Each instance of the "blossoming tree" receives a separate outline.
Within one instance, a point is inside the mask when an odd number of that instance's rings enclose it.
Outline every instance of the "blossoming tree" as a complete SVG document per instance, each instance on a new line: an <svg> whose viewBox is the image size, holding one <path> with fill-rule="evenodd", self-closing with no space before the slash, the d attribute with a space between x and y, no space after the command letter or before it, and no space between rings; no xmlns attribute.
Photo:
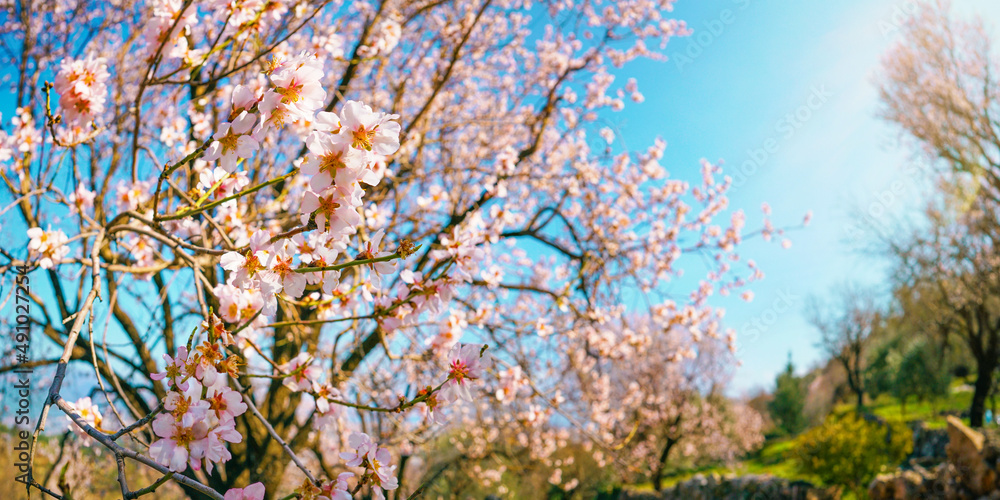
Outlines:
<svg viewBox="0 0 1000 500"><path fill-rule="evenodd" d="M150 0L146 2L53 1L20 3L2 23L7 79L17 109L5 124L0 147L6 203L3 209L3 238L4 267L29 266L35 288L33 326L58 353L26 363L52 373L43 406L34 419L35 437L50 424L53 406L68 416L75 430L115 456L122 497L142 496L169 479L193 498L349 498L364 490L379 498L414 477L406 492L419 494L432 479L405 460L454 423L480 428L470 455L486 453L496 438L488 429L532 422L522 446L542 458L567 439L586 440L598 450L620 449L632 438L617 431L638 413L608 412L618 379L604 377L662 341L680 355L654 359L668 364L693 351L694 340L668 337L681 329L725 347L734 343L710 297L739 290L763 274L737 252L744 237L745 215L728 207L729 180L718 165L703 161L698 183L670 178L661 163L664 141L636 153L615 147L615 134L598 119L643 98L634 79L619 85L610 71L639 57L656 58L669 39L688 30L668 16L673 0L557 2L439 1ZM687 397L650 398L645 412L659 416L702 409ZM125 464L135 462L164 476L151 486L129 483ZM93 383L91 398L69 402L64 383L70 376ZM683 370L664 370L655 388L680 384ZM34 472L29 487L59 498ZM778 237L765 209L761 236ZM689 260L702 275L680 275Z"/></svg>

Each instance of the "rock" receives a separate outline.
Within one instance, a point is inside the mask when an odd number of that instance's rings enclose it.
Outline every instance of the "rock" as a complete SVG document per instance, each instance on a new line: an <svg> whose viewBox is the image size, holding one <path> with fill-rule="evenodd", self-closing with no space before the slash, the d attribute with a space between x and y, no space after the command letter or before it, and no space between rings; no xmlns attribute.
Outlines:
<svg viewBox="0 0 1000 500"><path fill-rule="evenodd" d="M949 416L947 429L948 443L946 447L947 462L928 470L910 461L911 468L898 470L894 473L878 475L869 487L869 495L873 500L918 499L962 500L1000 500L999 482L1000 474L1000 442L994 437L985 435L964 425L959 419Z"/></svg>
<svg viewBox="0 0 1000 500"><path fill-rule="evenodd" d="M997 471L988 464L984 458L984 447L985 439L984 435L966 426L958 419L954 417L947 417L949 441L947 448L948 461L956 467L960 474L962 483L975 495L983 495L995 491L997 482Z"/></svg>

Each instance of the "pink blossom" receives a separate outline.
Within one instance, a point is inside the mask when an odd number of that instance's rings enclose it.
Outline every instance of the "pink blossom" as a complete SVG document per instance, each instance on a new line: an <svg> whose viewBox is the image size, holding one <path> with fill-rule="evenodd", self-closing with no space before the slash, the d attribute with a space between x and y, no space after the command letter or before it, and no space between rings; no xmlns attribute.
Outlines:
<svg viewBox="0 0 1000 500"><path fill-rule="evenodd" d="M97 405L93 403L90 397L84 397L68 405L86 423L98 431L103 431L101 425L103 421L103 417L101 412ZM82 443L86 445L93 444L94 440L81 428L72 423L71 428L80 438Z"/></svg>
<svg viewBox="0 0 1000 500"><path fill-rule="evenodd" d="M87 189L82 183L69 195L68 200L70 203L70 213L82 213L86 210L93 208L96 195L96 193Z"/></svg>
<svg viewBox="0 0 1000 500"><path fill-rule="evenodd" d="M310 214L314 214L317 226L322 230L330 234L334 240L354 233L361 221L361 217L356 208L361 205L361 196L363 192L356 183L348 186L338 185L319 193L309 190L305 192L301 205L302 219L305 224L310 218Z"/></svg>
<svg viewBox="0 0 1000 500"><path fill-rule="evenodd" d="M61 64L55 80L54 89L60 96L59 103L66 121L71 124L83 124L92 120L105 110L104 105L108 92L105 83L110 76L107 70L106 58L96 57L90 53L85 59L71 60L64 60Z"/></svg>
<svg viewBox="0 0 1000 500"><path fill-rule="evenodd" d="M207 192L212 191L211 195L218 198L228 196L248 186L250 181L245 172L241 171L231 174L221 167L207 168L199 174L199 181L196 187L202 192Z"/></svg>
<svg viewBox="0 0 1000 500"><path fill-rule="evenodd" d="M236 252L228 252L222 255L220 262L223 268L231 272L229 282L233 285L240 288L260 288L260 280L273 281L277 280L268 272L264 272L267 268L266 263L270 261L269 248L267 242L270 237L266 231L257 231L251 238L250 248L244 255Z"/></svg>
<svg viewBox="0 0 1000 500"><path fill-rule="evenodd" d="M315 382L313 389L314 395L316 402L316 407L319 412L324 414L328 413L331 409L330 401L340 400L342 396L339 390L329 385L322 385Z"/></svg>
<svg viewBox="0 0 1000 500"><path fill-rule="evenodd" d="M224 463L232 458L230 453L225 443L238 443L242 441L242 435L234 429L235 423L232 419L221 422L213 428L202 438L191 443L190 450L190 460L193 470L199 470L201 465L200 461L204 459L206 471L211 474L215 463Z"/></svg>
<svg viewBox="0 0 1000 500"><path fill-rule="evenodd" d="M186 366L187 365L188 351L185 346L178 347L176 357L172 357L168 354L164 354L163 358L166 362L165 372L149 375L154 380L161 380L165 379L180 391L186 391L188 388Z"/></svg>
<svg viewBox="0 0 1000 500"><path fill-rule="evenodd" d="M244 488L234 488L227 491L224 496L224 500L263 500L265 493L265 486L260 482L254 483Z"/></svg>
<svg viewBox="0 0 1000 500"><path fill-rule="evenodd" d="M197 420L203 420L208 414L210 407L209 402L201 399L203 387L201 383L194 379L190 380L188 389L182 392L174 391L169 391L163 401L164 409L171 413L178 420L188 415Z"/></svg>
<svg viewBox="0 0 1000 500"><path fill-rule="evenodd" d="M485 349L485 344L459 344L454 346L449 354L449 369L448 378L442 390L445 396L454 399L460 398L471 402L472 397L468 387L468 381L477 380L483 376L483 372L490 362L490 354L479 355Z"/></svg>
<svg viewBox="0 0 1000 500"><path fill-rule="evenodd" d="M193 414L187 413L178 421L172 414L159 414L154 420L152 426L154 433L162 438L152 443L149 448L149 454L152 459L174 472L183 472L188 464L191 443L204 438L208 435L208 424L203 420L196 419Z"/></svg>
<svg viewBox="0 0 1000 500"><path fill-rule="evenodd" d="M382 228L374 233L371 237L359 251L358 258L368 260L381 258L392 254L390 252L378 250L385 232ZM365 266L371 271L368 275L368 280L376 287L381 286L381 276L392 274L396 271L396 261L382 261L368 264ZM371 301L370 296L367 300Z"/></svg>
<svg viewBox="0 0 1000 500"><path fill-rule="evenodd" d="M258 103L258 98L254 91L249 87L242 85L236 85L233 90L232 97L232 105L234 110L242 110L249 111L252 107Z"/></svg>
<svg viewBox="0 0 1000 500"><path fill-rule="evenodd" d="M44 269L51 269L60 262L69 252L68 239L65 233L60 230L54 230L44 231L38 227L34 227L27 230L27 235L30 239L28 245L29 253L39 259L39 266Z"/></svg>
<svg viewBox="0 0 1000 500"><path fill-rule="evenodd" d="M373 492L376 498L384 498L382 490L390 490L398 488L398 483L394 473L396 465L390 466L391 457L388 450L379 447L367 434L355 432L349 437L348 444L355 451L341 452L340 456L348 467L364 467L372 472L371 479L373 488Z"/></svg>
<svg viewBox="0 0 1000 500"><path fill-rule="evenodd" d="M509 404L515 399L522 388L528 385L521 368L518 364L511 368L501 371L499 375L500 381L500 387L496 392L497 400L504 404Z"/></svg>
<svg viewBox="0 0 1000 500"><path fill-rule="evenodd" d="M213 136L214 140L206 152L203 160L210 161L219 160L221 168L230 173L236 170L238 158L250 158L259 146L257 140L248 134L256 120L256 115L243 110L232 122L222 122Z"/></svg>
<svg viewBox="0 0 1000 500"><path fill-rule="evenodd" d="M274 92L280 95L280 105L292 115L305 120L312 120L316 110L323 106L323 102L326 97L326 93L321 84L323 76L322 63L311 54L304 53L280 63L269 76L276 88Z"/></svg>
<svg viewBox="0 0 1000 500"><path fill-rule="evenodd" d="M219 421L227 421L241 415L247 411L248 406L243 400L242 395L238 392L231 389L226 385L224 377L220 377L216 384L208 386L206 391L205 398L209 405L209 409L214 412Z"/></svg>
<svg viewBox="0 0 1000 500"><path fill-rule="evenodd" d="M311 154L302 166L301 172L306 175L311 176L310 187L318 193L322 192L336 180L342 187L355 183L365 166L365 160L361 152L351 147L348 142L335 140L339 137L326 132L314 131L307 139L306 143Z"/></svg>
<svg viewBox="0 0 1000 500"><path fill-rule="evenodd" d="M366 458L369 451L377 448L377 446L368 434L363 433L353 432L348 439L348 445L353 451L341 452L339 457L345 461L345 465L349 467L357 467L362 465Z"/></svg>
<svg viewBox="0 0 1000 500"><path fill-rule="evenodd" d="M371 478L373 485L373 491L375 498L384 499L384 495L382 490L393 490L398 488L398 481L395 474L396 465L389 465L391 458L389 451L384 448L377 448L373 447L368 453L368 462L373 474Z"/></svg>
<svg viewBox="0 0 1000 500"><path fill-rule="evenodd" d="M399 115L389 115L379 112L374 112L369 106L357 101L347 101L341 111L341 134L346 142L356 149L374 153L385 156L395 153L400 148L399 137L401 128L398 122L392 121Z"/></svg>
<svg viewBox="0 0 1000 500"><path fill-rule="evenodd" d="M249 290L245 290L228 283L224 284L220 283L213 289L213 293L218 299L220 303L220 309L219 313L223 320L230 323L237 323L248 319L264 306L264 301L260 294Z"/></svg>
<svg viewBox="0 0 1000 500"><path fill-rule="evenodd" d="M336 480L325 483L322 487L322 493L331 500L350 500L354 497L349 493L350 489L348 481L351 477L354 477L354 473L350 472L343 472L337 475Z"/></svg>
<svg viewBox="0 0 1000 500"><path fill-rule="evenodd" d="M267 263L268 268L280 282L285 293L294 298L300 297L304 291L307 281L305 275L296 271L293 263L294 257L294 246L290 245L287 239L279 246L270 253L270 257Z"/></svg>
<svg viewBox="0 0 1000 500"><path fill-rule="evenodd" d="M119 207L125 210L138 210L140 206L145 204L151 200L151 184L147 181L142 181L135 183L127 183L121 180L116 186L116 201Z"/></svg>
<svg viewBox="0 0 1000 500"><path fill-rule="evenodd" d="M158 49L166 58L184 58L189 50L187 34L191 26L198 22L198 13L196 8L192 8L180 0L150 0L146 8L153 14L142 31L146 44L146 48L151 58ZM159 49L162 44L163 48Z"/></svg>
<svg viewBox="0 0 1000 500"><path fill-rule="evenodd" d="M281 371L290 375L284 378L283 383L288 388L293 391L307 391L311 389L314 382L322 375L322 369L318 366L310 364L314 358L306 352L302 352L287 362L279 365Z"/></svg>
<svg viewBox="0 0 1000 500"><path fill-rule="evenodd" d="M372 43L359 48L358 52L360 56L368 58L389 54L397 45L402 35L402 27L396 20L391 18L384 20L377 25L374 30L374 39Z"/></svg>

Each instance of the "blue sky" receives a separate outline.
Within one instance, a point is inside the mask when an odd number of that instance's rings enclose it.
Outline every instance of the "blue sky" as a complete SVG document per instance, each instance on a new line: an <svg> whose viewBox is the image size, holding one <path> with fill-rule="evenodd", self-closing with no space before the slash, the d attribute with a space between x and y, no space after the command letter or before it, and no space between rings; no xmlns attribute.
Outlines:
<svg viewBox="0 0 1000 500"><path fill-rule="evenodd" d="M749 221L759 220L761 201L772 205L775 223L795 224L809 209L815 213L810 227L790 234L794 246L787 250L758 240L747 243L743 255L756 259L767 276L755 286L753 303L724 299L727 323L742 335L739 357L743 361L734 378L735 395L772 384L790 352L800 372L820 361L816 333L802 314L808 297L828 293L832 286L847 280L869 285L884 284L885 268L877 256L863 254L852 241L866 240L856 213L882 223L919 205L920 166L905 146L897 129L877 118L878 100L873 78L884 52L901 39L896 28L907 21L908 12L927 7L915 0L783 1L725 0L702 2L681 0L673 14L694 29L693 36L671 40L666 50L669 62L639 62L618 73L620 78L636 77L647 101L612 117L632 150L643 148L659 135L669 142L663 163L676 178L695 179L699 159L724 160L727 173L747 172L732 192L731 207L745 207ZM982 15L994 34L1000 21L1000 1L964 0L952 6L958 17ZM764 146L771 150L764 159Z"/></svg>

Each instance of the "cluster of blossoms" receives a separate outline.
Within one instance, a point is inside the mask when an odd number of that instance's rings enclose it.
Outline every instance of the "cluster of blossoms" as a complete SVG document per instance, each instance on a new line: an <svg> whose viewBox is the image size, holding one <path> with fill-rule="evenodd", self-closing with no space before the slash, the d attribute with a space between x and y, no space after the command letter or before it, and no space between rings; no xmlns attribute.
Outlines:
<svg viewBox="0 0 1000 500"><path fill-rule="evenodd" d="M69 194L68 198L71 214L83 214L89 211L93 208L96 196L95 192L91 191L81 184L73 192Z"/></svg>
<svg viewBox="0 0 1000 500"><path fill-rule="evenodd" d="M408 270L401 271L399 283L394 296L384 295L375 302L378 307L392 313L379 317L380 327L389 333L403 327L416 325L423 314L439 315L451 300L457 287L463 284L473 283L477 276L488 282L498 283L504 273L498 265L480 272L480 265L486 259L487 251L482 247L488 245L491 231L496 231L502 226L498 224L491 228L486 228L484 219L478 214L473 214L465 223L455 227L450 233L441 236L441 248L433 250L429 254L432 258L451 263L447 269L452 272L433 277ZM462 329L459 325L467 323L452 312L436 336L429 338L426 343L441 355L448 353L450 348L458 342Z"/></svg>
<svg viewBox="0 0 1000 500"><path fill-rule="evenodd" d="M333 423L336 417L335 408L331 404L342 399L342 394L338 389L327 383L321 383L320 378L323 372L319 365L313 364L314 358L307 353L303 352L277 368L288 375L283 379L283 384L292 391L311 393L315 401L314 427L321 429Z"/></svg>
<svg viewBox="0 0 1000 500"><path fill-rule="evenodd" d="M152 16L143 29L142 35L146 43L147 56L152 60L158 53L167 58L182 58L190 61L199 57L199 53L191 54L188 38L191 29L198 21L198 12L194 9L189 7L181 0L152 0L146 3L151 12Z"/></svg>
<svg viewBox="0 0 1000 500"><path fill-rule="evenodd" d="M398 486L398 482L395 476L396 465L389 465L391 457L387 449L379 447L377 443L373 441L368 434L354 432L349 438L348 445L355 451L342 452L340 456L348 467L361 467L365 469L361 477L361 483L370 482L374 496L377 500L385 500L383 490L395 490Z"/></svg>
<svg viewBox="0 0 1000 500"><path fill-rule="evenodd" d="M302 202L303 224L312 218L320 229L330 233L332 239L338 240L353 233L361 218L358 209L362 204L363 191L361 183L373 186L379 184L384 173L376 169L377 165L399 149L400 125L393 120L399 116L374 111L368 106L356 101L347 101L339 115L322 111L316 118L316 130L309 135L306 142L311 154L302 166L302 173L310 176L309 187Z"/></svg>
<svg viewBox="0 0 1000 500"><path fill-rule="evenodd" d="M106 82L110 76L105 58L89 54L86 58L74 60L63 60L55 79L54 89L60 94L59 104L63 112L63 117L69 125L82 125L91 121L104 110L107 91Z"/></svg>
<svg viewBox="0 0 1000 500"><path fill-rule="evenodd" d="M324 294L331 294L339 287L340 271L298 272L298 263L317 268L332 265L347 247L361 220L359 210L364 192L360 184L377 185L383 176L376 165L398 150L400 127L394 120L397 116L373 111L370 107L355 101L347 101L339 114L318 111L327 95L320 84L323 75L321 62L311 55L303 54L273 63L268 73L273 86L258 93L245 86L236 86L233 91L231 120L219 125L203 160L218 162L219 167L202 171L198 189L232 193L249 183L243 171L237 171L240 161L251 157L270 131L291 122L311 124L312 130L306 138L309 154L301 167L301 173L308 177L308 187L300 203L304 230L288 237L273 238L267 230L258 229L250 236L246 251L225 253L221 260L223 268L231 272L227 283L218 285L214 291L222 305L221 314L227 322L237 322L262 311L265 316L273 315L277 306L277 294L283 292L294 299L300 297L308 285L320 284ZM372 291L380 287L380 275L396 272L391 262L373 262L367 267L371 272L364 289L366 298L373 300ZM377 259L391 254L379 249L383 232L376 232L364 244L356 258Z"/></svg>
<svg viewBox="0 0 1000 500"><path fill-rule="evenodd" d="M378 24L374 30L373 42L359 48L358 55L367 58L371 58L389 53L396 47L402 35L402 28L399 22L394 19L386 19Z"/></svg>
<svg viewBox="0 0 1000 500"><path fill-rule="evenodd" d="M486 352L486 344L456 344L451 350L447 358L447 378L438 389L427 387L419 391L416 401L419 408L430 423L444 423L441 412L436 411L447 403L461 400L472 401L470 385L481 380L492 363L492 357ZM314 427L321 429L334 422L336 417L335 405L343 401L342 392L328 383L322 383L321 378L324 371L310 354L303 352L276 368L283 374L283 385L293 392L305 392L311 394L315 402ZM405 400L401 397L401 406Z"/></svg>
<svg viewBox="0 0 1000 500"><path fill-rule="evenodd" d="M13 130L9 133L0 129L0 162L8 162L16 156L25 156L33 153L37 145L42 144L42 134L35 126L30 109L18 106L11 120ZM14 164L16 169L20 168L18 164Z"/></svg>
<svg viewBox="0 0 1000 500"><path fill-rule="evenodd" d="M67 236L62 230L53 230L45 231L37 227L27 230L27 235L30 239L28 245L28 249L33 258L39 259L39 266L44 269L51 269L57 264L69 253L70 249Z"/></svg>
<svg viewBox="0 0 1000 500"><path fill-rule="evenodd" d="M215 463L223 463L231 458L225 442L236 443L242 441L242 436L235 428L235 418L243 414L248 408L240 393L231 389L228 384L228 377L237 375L238 357L225 355L225 346L232 344L232 337L215 323L213 318L212 324L203 324L210 337L190 353L186 347L179 347L176 356L164 355L166 371L152 375L153 380L165 380L170 387L163 404L164 412L157 416L151 425L154 432L160 439L150 444L149 453L151 458L175 472L184 472L189 464L193 470L200 470L203 462L208 473L212 472Z"/></svg>
<svg viewBox="0 0 1000 500"><path fill-rule="evenodd" d="M515 365L511 368L500 371L499 376L499 383L500 387L497 390L495 395L497 400L503 404L508 404L517 399L522 390L528 387L528 383L520 366Z"/></svg>

